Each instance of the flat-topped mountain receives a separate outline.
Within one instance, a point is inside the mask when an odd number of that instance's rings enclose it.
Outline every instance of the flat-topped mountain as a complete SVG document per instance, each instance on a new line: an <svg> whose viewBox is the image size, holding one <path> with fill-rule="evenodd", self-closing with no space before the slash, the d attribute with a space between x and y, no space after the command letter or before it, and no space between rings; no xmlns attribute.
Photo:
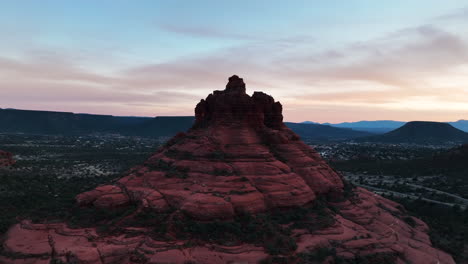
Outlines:
<svg viewBox="0 0 468 264"><path fill-rule="evenodd" d="M171 137L180 132L190 129L193 125L195 120L195 116L169 116L143 117L133 117L87 114L77 114L66 112L36 111L30 110L0 109L0 133L18 133L52 135L86 135L99 133L118 134L128 136L155 137ZM356 131L349 129L337 128L325 125L315 124L287 123L285 124L303 138L312 141L323 141L349 139L373 135L366 132Z"/></svg>
<svg viewBox="0 0 468 264"><path fill-rule="evenodd" d="M76 196L78 206L68 219L36 224L26 220L11 227L6 236L0 262L9 263L204 263L449 263L454 263L451 256L433 247L427 233L428 227L424 222L408 215L402 206L361 188L353 188L295 133L283 123L282 105L264 92L254 92L252 96L247 94L244 81L237 76L231 76L225 90L215 91L196 105L195 112L196 119L192 128L185 133L179 133L141 165L137 166L115 181Z"/></svg>
<svg viewBox="0 0 468 264"><path fill-rule="evenodd" d="M455 143L463 143L468 142L468 133L462 131L447 123L420 121L415 121L407 123L401 127L385 134L359 139L362 141L367 141L389 143L403 143L426 144Z"/></svg>
<svg viewBox="0 0 468 264"><path fill-rule="evenodd" d="M331 123L322 123L322 125L328 125L333 127L342 128L348 128L357 131L362 131L380 134L386 133L396 129L404 125L407 122L388 120L377 120L373 121L359 121L355 122ZM468 133L468 120L459 120L454 122L446 122L454 127ZM310 121L305 121L304 124L321 124Z"/></svg>
<svg viewBox="0 0 468 264"><path fill-rule="evenodd" d="M125 117L106 115L78 114L67 112L39 111L29 110L4 109L0 109L0 133L15 133L38 134L43 134L78 135L96 133L123 133L127 131L132 127L140 125L152 118L142 117Z"/></svg>

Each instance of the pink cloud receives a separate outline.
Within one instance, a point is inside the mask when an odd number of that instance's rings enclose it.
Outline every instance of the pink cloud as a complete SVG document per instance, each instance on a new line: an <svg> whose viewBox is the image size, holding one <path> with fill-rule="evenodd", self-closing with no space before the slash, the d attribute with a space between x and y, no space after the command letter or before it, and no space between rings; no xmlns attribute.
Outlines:
<svg viewBox="0 0 468 264"><path fill-rule="evenodd" d="M255 41L208 54L196 55L162 63L148 64L104 74L86 67L63 54L54 52L41 56L24 59L0 57L0 107L36 107L89 112L139 115L143 113L153 115L173 113L191 115L196 103L214 89L223 89L228 76L239 73L246 80L248 91L262 90L273 95L277 100L286 100L285 111L288 120L298 121L303 120L338 121L368 119L399 119L409 117L420 119L426 115L448 119L462 118L460 112L466 116L466 112L442 111L414 111L409 114L402 110L381 108L382 104L404 101L416 96L433 98L446 103L468 99L468 94L459 88L451 87L448 92L430 81L433 76L450 77L453 69L465 65L468 60L468 47L465 39L432 26L423 26L399 31L374 40L358 43L342 48L311 52L306 45L286 45L282 42ZM214 30L191 28L172 28L172 30L216 37L232 37L220 35ZM369 87L361 90L346 86L346 82L362 81ZM383 91L370 88L373 84L387 86ZM310 107L299 104L297 100L309 103ZM322 90L326 87L337 87L332 91ZM329 102L328 106L318 102ZM305 43L296 38L297 43ZM99 105L105 110L99 111Z"/></svg>

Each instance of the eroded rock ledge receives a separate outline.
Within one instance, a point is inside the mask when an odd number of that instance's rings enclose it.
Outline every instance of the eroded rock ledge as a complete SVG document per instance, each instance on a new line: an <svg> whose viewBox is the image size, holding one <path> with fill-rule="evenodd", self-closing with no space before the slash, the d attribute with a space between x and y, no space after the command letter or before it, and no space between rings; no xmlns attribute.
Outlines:
<svg viewBox="0 0 468 264"><path fill-rule="evenodd" d="M336 172L312 149L300 140L298 136L283 124L282 106L268 95L258 91L248 96L243 79L232 75L224 91L215 91L195 107L196 123L187 133L179 133L145 162L115 182L78 195L76 199L79 206L91 213L80 218L92 218L104 212L108 216L87 225L71 222L55 224L35 224L25 221L12 227L7 234L0 263L49 263L53 261L89 263L255 263L282 258L289 263L310 263L317 260L317 250L329 250L327 258L322 260L332 264L339 259L351 261L367 260L375 263L455 263L450 255L432 247L427 232L427 226L420 220L407 216L402 206L362 189L351 189L345 186L340 175Z"/></svg>

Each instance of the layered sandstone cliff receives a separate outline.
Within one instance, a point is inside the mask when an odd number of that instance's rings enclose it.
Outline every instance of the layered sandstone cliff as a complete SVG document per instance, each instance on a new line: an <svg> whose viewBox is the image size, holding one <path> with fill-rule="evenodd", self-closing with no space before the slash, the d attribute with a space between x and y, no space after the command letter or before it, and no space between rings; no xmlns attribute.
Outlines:
<svg viewBox="0 0 468 264"><path fill-rule="evenodd" d="M188 132L178 134L143 164L134 168L126 175L115 182L78 195L75 200L82 209L100 212L123 212L86 226L67 223L39 224L23 221L10 229L3 244L4 253L0 260L6 263L49 263L53 261L85 263L256 263L263 261L294 263L334 262L363 260L373 263L454 263L450 255L432 247L425 223L408 215L400 205L360 188L353 189L344 183L341 176L336 172L312 149L300 140L298 136L283 124L282 106L270 96L261 92L248 96L243 79L232 75L225 90L213 92L195 107L196 123ZM327 251L326 258L319 260L316 251Z"/></svg>

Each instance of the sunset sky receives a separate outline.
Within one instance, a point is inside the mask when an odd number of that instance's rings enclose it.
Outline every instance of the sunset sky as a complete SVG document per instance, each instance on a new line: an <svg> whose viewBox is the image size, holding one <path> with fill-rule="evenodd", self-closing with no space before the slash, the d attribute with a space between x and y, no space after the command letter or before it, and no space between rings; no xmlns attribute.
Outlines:
<svg viewBox="0 0 468 264"><path fill-rule="evenodd" d="M172 1L90 0L72 1L0 0L0 108L31 109L134 116L191 115L197 102L215 89L223 89L229 76L236 74L245 79L248 93L260 90L270 94L283 104L286 121L335 122L390 119L404 121L417 120L450 121L468 118L468 1L412 0L380 1L370 0L294 1Z"/></svg>

